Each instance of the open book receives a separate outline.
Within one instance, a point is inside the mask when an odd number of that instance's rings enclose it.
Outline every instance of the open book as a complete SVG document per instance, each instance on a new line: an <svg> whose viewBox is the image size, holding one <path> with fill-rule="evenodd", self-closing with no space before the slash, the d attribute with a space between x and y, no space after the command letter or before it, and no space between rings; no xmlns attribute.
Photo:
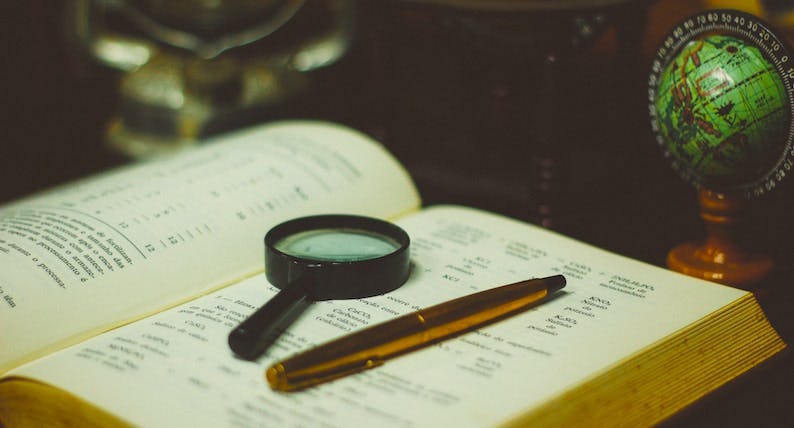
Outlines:
<svg viewBox="0 0 794 428"><path fill-rule="evenodd" d="M0 420L11 427L21 423L126 424L149 426L269 426L306 425L435 426L548 425L649 424L665 418L785 348L750 293L698 280L616 255L528 224L465 207L439 206L421 209L418 194L408 174L379 144L354 131L326 123L284 122L238 132L172 157L135 165L57 188L0 208ZM316 213L352 213L391 219L411 235L412 274L404 286L385 295L357 300L327 301L314 303L257 362L235 359L225 340L230 330L277 291L263 277L263 236L270 227L286 219ZM296 393L275 393L266 384L263 372L273 361L398 315L490 287L553 274L565 274L568 283L558 296L517 316L390 361L383 366Z"/></svg>

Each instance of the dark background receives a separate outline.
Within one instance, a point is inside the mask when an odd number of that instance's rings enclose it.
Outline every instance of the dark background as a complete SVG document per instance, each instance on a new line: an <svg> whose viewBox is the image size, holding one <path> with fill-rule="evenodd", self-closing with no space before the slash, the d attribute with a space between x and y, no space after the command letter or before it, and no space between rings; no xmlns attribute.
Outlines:
<svg viewBox="0 0 794 428"><path fill-rule="evenodd" d="M509 43L481 27L472 32L466 25L471 19L500 24L505 18L501 15L459 13L406 2L361 2L355 45L343 62L317 74L313 91L262 113L260 121L291 117L321 118L346 123L381 139L410 169L427 204L452 202L482 207L532 222L541 222L571 236L660 266L673 245L704 236L695 191L674 174L650 136L645 97L649 61L663 34L680 19L705 7L697 1L660 0L600 11L609 18L598 35L571 48L561 29L572 17L569 13L528 14L518 21L547 36ZM63 3L38 0L4 3L0 17L3 57L0 139L0 204L51 186L130 161L106 147L104 131L118 104L117 86L119 74L88 61L72 49L63 30ZM791 425L794 421L794 365L789 352L668 421L669 426ZM751 218L758 242L776 258L776 269L763 286L763 303L770 319L789 344L794 342L794 249L791 214L793 187L789 182L782 190L756 203L760 213ZM550 50L556 55L552 76L543 75L543 60Z"/></svg>

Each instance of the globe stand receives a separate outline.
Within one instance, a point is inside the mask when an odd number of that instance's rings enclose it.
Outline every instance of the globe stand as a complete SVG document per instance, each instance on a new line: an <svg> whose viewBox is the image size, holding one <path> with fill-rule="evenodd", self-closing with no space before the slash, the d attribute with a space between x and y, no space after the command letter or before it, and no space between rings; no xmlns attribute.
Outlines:
<svg viewBox="0 0 794 428"><path fill-rule="evenodd" d="M701 217L705 223L707 236L703 243L688 242L675 247L668 253L667 264L670 269L692 276L757 292L761 281L769 274L773 265L772 259L767 255L753 252L751 243L752 237L751 231L747 226L748 214L747 203L740 195L719 193L708 190L700 190L699 199L701 210Z"/></svg>

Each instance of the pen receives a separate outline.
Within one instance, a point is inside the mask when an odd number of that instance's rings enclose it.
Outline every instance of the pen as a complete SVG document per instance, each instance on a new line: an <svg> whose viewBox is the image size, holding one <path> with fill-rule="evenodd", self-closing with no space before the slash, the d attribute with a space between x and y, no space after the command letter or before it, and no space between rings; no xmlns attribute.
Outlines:
<svg viewBox="0 0 794 428"><path fill-rule="evenodd" d="M549 277L522 281L494 288L458 298L369 327L363 330L305 351L273 365L266 372L266 378L272 389L280 391L295 391L381 365L388 359L474 329L518 313L565 286L566 280L561 274Z"/></svg>

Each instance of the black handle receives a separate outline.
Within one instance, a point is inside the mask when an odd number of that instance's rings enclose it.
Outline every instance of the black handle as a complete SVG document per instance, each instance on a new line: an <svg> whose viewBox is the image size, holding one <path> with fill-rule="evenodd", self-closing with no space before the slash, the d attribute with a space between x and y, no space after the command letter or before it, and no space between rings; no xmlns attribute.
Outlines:
<svg viewBox="0 0 794 428"><path fill-rule="evenodd" d="M307 297L309 289L313 282L309 274L304 276L290 283L271 299L230 332L228 339L229 346L237 356L247 360L253 360L263 353L306 308L310 302Z"/></svg>

